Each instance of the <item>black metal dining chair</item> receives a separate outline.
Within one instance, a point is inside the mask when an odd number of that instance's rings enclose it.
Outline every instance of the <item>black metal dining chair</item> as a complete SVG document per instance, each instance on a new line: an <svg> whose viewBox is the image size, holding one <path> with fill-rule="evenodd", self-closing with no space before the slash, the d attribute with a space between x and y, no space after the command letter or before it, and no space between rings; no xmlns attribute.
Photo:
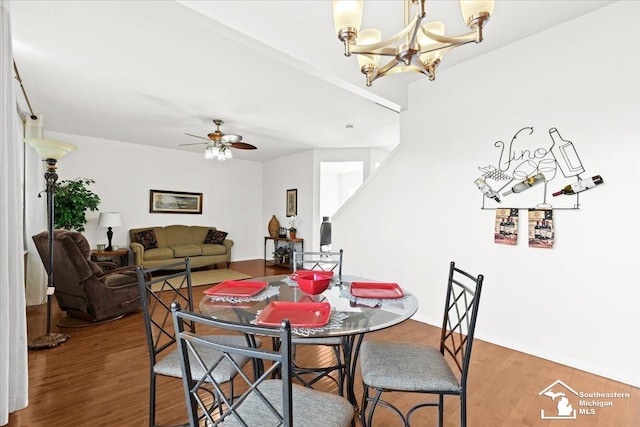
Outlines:
<svg viewBox="0 0 640 427"><path fill-rule="evenodd" d="M189 310L193 310L193 298L190 263L188 256L181 262L159 267L147 269L137 266L137 272L139 289L144 316L146 334L150 360L150 390L149 413L149 426L154 427L156 423L156 384L158 376L181 378L180 357L177 346L177 341L170 308L172 303L178 301ZM233 379L236 372L228 365L220 365L215 371L210 373L219 383L229 383L229 387L233 390ZM239 336L207 335L202 339L232 345L247 346L247 337ZM195 323L185 323L182 327L189 331L195 333ZM234 362L242 366L250 360L246 357L241 357ZM207 360L216 359L220 354L212 353L207 356ZM177 270L168 275L160 275L170 270ZM200 372L199 367L193 367L192 372ZM260 346L259 340L255 345Z"/></svg>
<svg viewBox="0 0 640 427"><path fill-rule="evenodd" d="M292 341L294 348L294 367L293 371L298 380L308 387L312 387L316 383L324 378L331 379L337 386L339 395L344 396L344 385L347 367L343 353L343 337L324 337L320 338L310 337L299 337L293 336ZM340 279L342 275L343 255L343 249L333 252L304 252L294 251L292 258L294 276L298 271L332 271ZM319 366L299 366L295 360L295 348L302 345L309 345L330 347L336 360L330 364Z"/></svg>
<svg viewBox="0 0 640 427"><path fill-rule="evenodd" d="M402 419L405 426L410 426L411 417L417 409L432 406L438 407L439 426L443 425L444 395L458 395L460 400L460 426L466 427L467 379L477 315L484 275L474 276L458 268L451 261L449 272L446 300L439 348L394 342L366 341L362 344L360 352L360 365L364 391L362 403L361 419L363 426L373 426L373 414L379 404L391 409ZM381 398L383 394L392 392L438 394L438 402L423 402L413 406L405 415L395 406ZM451 359L454 370L448 362Z"/></svg>
<svg viewBox="0 0 640 427"><path fill-rule="evenodd" d="M271 426L346 427L353 421L354 413L352 405L344 398L330 393L314 390L292 383L291 327L288 320L284 319L279 328L243 323L228 322L188 311L182 311L179 302L171 304L180 353L183 384L191 427L199 426L201 421L208 426L234 426L267 427ZM275 348L243 346L208 340L184 328L184 324L198 324L198 328L216 328L227 334L236 333L251 337L258 336L268 338L279 343ZM238 395L233 397L213 373L224 363L232 366L236 376ZM234 361L239 357L245 357L260 361L261 370L253 375ZM210 398L213 394L218 400L217 405L211 405ZM207 357L212 352L221 355L214 360ZM198 373L194 372L194 365L201 368Z"/></svg>

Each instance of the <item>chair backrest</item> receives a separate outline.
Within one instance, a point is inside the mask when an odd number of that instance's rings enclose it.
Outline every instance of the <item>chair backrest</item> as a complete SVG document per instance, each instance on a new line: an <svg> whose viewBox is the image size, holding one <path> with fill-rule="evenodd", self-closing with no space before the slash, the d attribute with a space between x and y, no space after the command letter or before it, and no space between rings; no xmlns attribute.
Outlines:
<svg viewBox="0 0 640 427"><path fill-rule="evenodd" d="M74 309L85 313L90 312L90 302L83 286L88 281L95 280L104 274L101 268L90 260L90 247L85 237L80 232L64 230L55 230L53 236L53 284L56 290L56 298L61 310ZM49 263L48 232L44 231L31 237L32 238L47 272L49 270Z"/></svg>
<svg viewBox="0 0 640 427"><path fill-rule="evenodd" d="M482 274L475 277L468 273L456 267L454 262L450 262L450 266L444 315L440 345L440 350L443 355L449 355L454 361L461 374L461 385L466 384L470 358L482 286L484 278Z"/></svg>
<svg viewBox="0 0 640 427"><path fill-rule="evenodd" d="M176 342L175 330L173 324L171 312L171 303L178 300L184 308L193 311L193 299L190 264L189 258L187 256L183 261L169 265L146 269L140 266L136 269L140 294L144 317L147 340L151 362L151 367L156 364L158 355L168 349L173 349L172 345ZM168 275L159 276L154 278L153 275L166 270L177 270ZM195 325L189 323L186 328L195 332Z"/></svg>
<svg viewBox="0 0 640 427"><path fill-rule="evenodd" d="M217 426L226 422L246 426L293 426L291 343L291 328L288 320L284 319L279 328L229 322L212 318L188 311L182 311L179 303L172 303L172 310L180 354L183 383L191 426L199 426L199 420L205 419L205 425ZM254 342L256 335L271 338L280 344L277 350L255 346L236 346L213 340L208 340L184 329L186 323L197 324L199 331L211 327L223 330L227 333L243 334ZM225 387L215 379L211 373L222 363L232 366L237 375L236 383L233 388ZM259 362L260 369L255 373L247 374L235 360L239 356L248 357ZM221 356L209 364L203 354L217 351ZM192 366L199 366L203 373L201 378L194 379ZM213 394L219 401L212 405L210 399ZM281 380L272 380L276 376L280 376ZM239 379L243 380L241 385Z"/></svg>
<svg viewBox="0 0 640 427"><path fill-rule="evenodd" d="M302 270L310 270L333 271L342 277L343 251L341 248L338 252L308 252L294 251L292 260L293 262L293 271Z"/></svg>

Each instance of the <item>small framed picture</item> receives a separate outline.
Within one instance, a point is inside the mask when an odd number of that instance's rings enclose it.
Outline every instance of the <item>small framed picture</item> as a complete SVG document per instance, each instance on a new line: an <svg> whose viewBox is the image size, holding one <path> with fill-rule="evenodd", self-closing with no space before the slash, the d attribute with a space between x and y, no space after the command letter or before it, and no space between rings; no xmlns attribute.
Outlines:
<svg viewBox="0 0 640 427"><path fill-rule="evenodd" d="M175 191L154 190L150 190L150 213L171 213L202 214L202 193L179 192Z"/></svg>
<svg viewBox="0 0 640 427"><path fill-rule="evenodd" d="M286 193L286 217L297 216L297 189L288 189Z"/></svg>

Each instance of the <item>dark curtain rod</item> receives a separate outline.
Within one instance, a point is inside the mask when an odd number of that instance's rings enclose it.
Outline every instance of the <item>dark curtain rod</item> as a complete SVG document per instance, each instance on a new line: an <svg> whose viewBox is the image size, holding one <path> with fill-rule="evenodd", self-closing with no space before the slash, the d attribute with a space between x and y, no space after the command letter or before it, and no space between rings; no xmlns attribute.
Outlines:
<svg viewBox="0 0 640 427"><path fill-rule="evenodd" d="M27 104L31 114L31 119L36 120L37 118L33 111L31 104L27 95L20 76L15 60L13 62L16 80L19 82L21 89Z"/></svg>

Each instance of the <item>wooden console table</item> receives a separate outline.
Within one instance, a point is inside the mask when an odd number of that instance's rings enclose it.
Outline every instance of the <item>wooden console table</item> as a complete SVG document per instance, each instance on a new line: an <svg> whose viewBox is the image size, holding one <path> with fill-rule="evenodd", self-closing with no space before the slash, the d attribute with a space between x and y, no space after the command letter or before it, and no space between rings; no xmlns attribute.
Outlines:
<svg viewBox="0 0 640 427"><path fill-rule="evenodd" d="M276 259L271 257L267 258L267 247L269 241L273 241L273 251L275 252L277 248L285 245L290 249L290 256L292 256L293 251L298 249L296 246L299 244L299 251L304 251L304 239L300 238L295 238L295 239L265 236L264 241L264 253L265 265L271 265L280 266L287 269L292 270L291 257L288 262L279 263Z"/></svg>

